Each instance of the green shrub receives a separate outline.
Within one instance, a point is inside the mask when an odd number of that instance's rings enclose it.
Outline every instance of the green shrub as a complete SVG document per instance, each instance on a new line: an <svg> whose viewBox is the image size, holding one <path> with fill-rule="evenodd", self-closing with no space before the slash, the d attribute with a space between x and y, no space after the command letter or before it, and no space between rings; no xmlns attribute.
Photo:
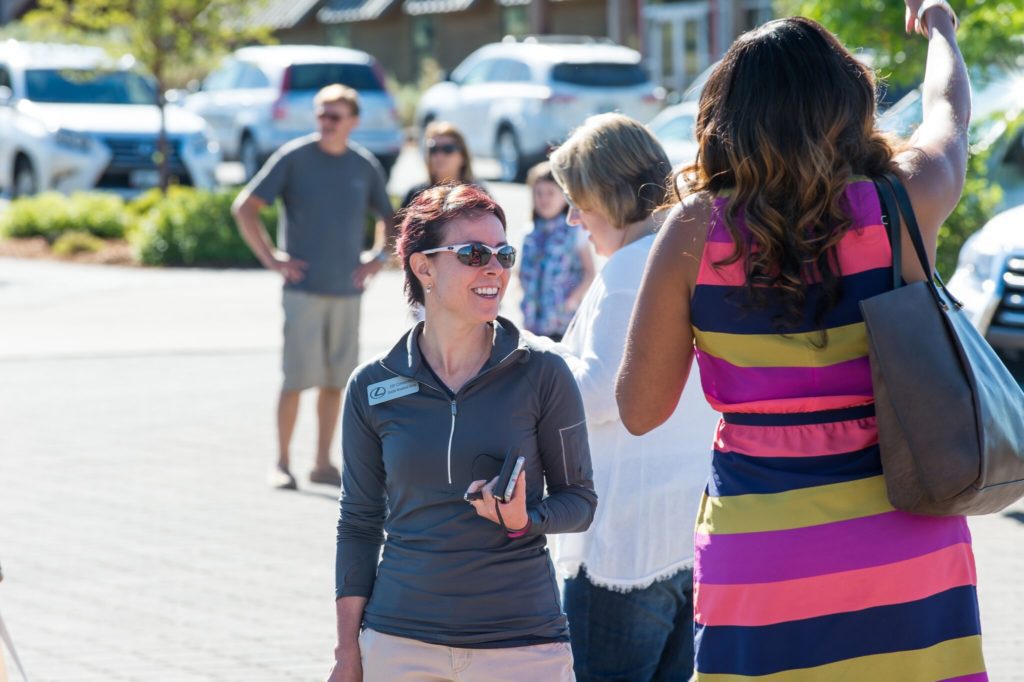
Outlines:
<svg viewBox="0 0 1024 682"><path fill-rule="evenodd" d="M15 199L0 217L0 235L12 238L43 237L52 243L61 235L70 231L86 232L101 238L114 239L124 238L129 228L130 216L126 213L123 200L119 196L102 193L75 193L69 197L56 192L45 192L34 196Z"/></svg>
<svg viewBox="0 0 1024 682"><path fill-rule="evenodd" d="M143 195L144 213L138 217L138 225L133 240L142 263L153 265L201 265L238 266L254 265L258 262L239 233L230 211L231 204L237 194L237 190L210 192L190 188L178 187L163 197L154 198ZM269 207L260 215L272 238L276 233L277 212L275 207Z"/></svg>
<svg viewBox="0 0 1024 682"><path fill-rule="evenodd" d="M94 235L87 232L77 231L67 231L55 240L52 246L52 252L56 255L64 257L70 256L82 253L94 253L99 252L106 245L104 240Z"/></svg>

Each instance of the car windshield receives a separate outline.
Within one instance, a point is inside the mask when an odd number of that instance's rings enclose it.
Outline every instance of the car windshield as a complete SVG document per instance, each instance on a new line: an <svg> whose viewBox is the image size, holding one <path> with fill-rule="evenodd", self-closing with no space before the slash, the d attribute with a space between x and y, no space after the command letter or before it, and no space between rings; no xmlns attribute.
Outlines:
<svg viewBox="0 0 1024 682"><path fill-rule="evenodd" d="M364 64L334 63L324 64L297 64L290 67L289 72L289 89L295 91L317 91L326 86L337 83L350 87L358 91L382 91L384 86L377 77L370 65Z"/></svg>
<svg viewBox="0 0 1024 682"><path fill-rule="evenodd" d="M78 69L30 69L25 72L27 100L45 103L93 104L154 104L156 96L155 88L143 75L129 71L109 71Z"/></svg>
<svg viewBox="0 0 1024 682"><path fill-rule="evenodd" d="M606 87L617 87L641 85L647 82L648 78L643 68L638 64L608 63L560 63L553 67L551 75L552 80L575 85Z"/></svg>

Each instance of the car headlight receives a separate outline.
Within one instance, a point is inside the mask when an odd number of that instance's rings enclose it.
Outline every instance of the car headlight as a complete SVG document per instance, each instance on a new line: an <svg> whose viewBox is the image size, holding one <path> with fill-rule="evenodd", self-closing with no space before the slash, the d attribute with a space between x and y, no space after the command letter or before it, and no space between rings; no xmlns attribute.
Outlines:
<svg viewBox="0 0 1024 682"><path fill-rule="evenodd" d="M90 150L92 143L92 138L86 134L61 128L56 131L54 135L55 142L58 146L78 152L86 152Z"/></svg>
<svg viewBox="0 0 1024 682"><path fill-rule="evenodd" d="M199 155L211 155L219 153L219 144L214 140L204 131L190 136L189 143L192 153Z"/></svg>
<svg viewBox="0 0 1024 682"><path fill-rule="evenodd" d="M1003 267L1005 259L1005 251L1001 249L984 248L983 244L975 237L971 237L962 247L958 260L957 270L961 270L978 285L994 281L1000 273Z"/></svg>

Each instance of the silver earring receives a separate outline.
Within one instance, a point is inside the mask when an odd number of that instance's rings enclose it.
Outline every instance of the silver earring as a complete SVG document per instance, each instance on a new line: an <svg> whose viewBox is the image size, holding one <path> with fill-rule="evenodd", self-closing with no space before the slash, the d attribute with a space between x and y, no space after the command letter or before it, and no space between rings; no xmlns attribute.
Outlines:
<svg viewBox="0 0 1024 682"><path fill-rule="evenodd" d="M430 294L432 290L432 286L428 285L427 285L425 289L426 294Z"/></svg>

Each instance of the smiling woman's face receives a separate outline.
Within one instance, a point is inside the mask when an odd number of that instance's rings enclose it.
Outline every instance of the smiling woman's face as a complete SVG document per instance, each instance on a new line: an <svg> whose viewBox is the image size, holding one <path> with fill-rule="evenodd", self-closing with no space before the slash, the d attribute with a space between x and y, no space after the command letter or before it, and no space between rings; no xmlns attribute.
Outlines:
<svg viewBox="0 0 1024 682"><path fill-rule="evenodd" d="M428 318L433 314L443 314L472 324L492 321L497 317L501 301L509 283L510 271L503 268L494 255L482 267L473 267L463 264L454 253L442 252L430 256L428 265L432 292L425 295L425 313ZM472 217L454 219L446 225L442 246L478 242L497 248L507 243L505 233L501 223L494 214L487 213Z"/></svg>

